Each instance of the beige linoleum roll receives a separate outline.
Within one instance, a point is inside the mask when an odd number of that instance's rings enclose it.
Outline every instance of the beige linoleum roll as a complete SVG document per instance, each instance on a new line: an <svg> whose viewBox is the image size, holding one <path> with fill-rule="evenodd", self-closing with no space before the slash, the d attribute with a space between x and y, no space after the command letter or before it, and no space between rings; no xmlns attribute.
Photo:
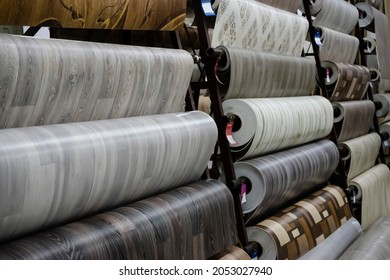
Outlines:
<svg viewBox="0 0 390 280"><path fill-rule="evenodd" d="M237 144L231 145L232 151L237 158L246 159L251 158L286 148L295 146L328 136L332 129L333 125L333 115L331 103L325 98L318 96L311 96L309 97L269 98L253 99L232 99L223 102L223 106L224 112L227 116L232 115L236 116L237 124L237 129L233 129L233 137Z"/></svg>
<svg viewBox="0 0 390 280"><path fill-rule="evenodd" d="M329 60L330 61L335 61L348 64L354 64L355 59L359 48L359 41L356 37L352 36L320 26L317 26L317 28L320 32L321 36L320 37L322 44L320 48L320 57L321 61Z"/></svg>
<svg viewBox="0 0 390 280"><path fill-rule="evenodd" d="M364 97L368 88L371 76L368 68L363 66L346 64L337 62L327 61L322 62L322 66L326 71L330 75L327 75L326 84L328 88L332 93L330 101L337 101L360 100Z"/></svg>
<svg viewBox="0 0 390 280"><path fill-rule="evenodd" d="M316 68L314 60L306 58L277 55L250 50L234 48L218 47L218 49L223 50L225 54L223 61L226 62L219 66L218 75L225 85L220 85L222 95L224 99L239 98L278 97L296 96L311 95L315 88L316 84Z"/></svg>
<svg viewBox="0 0 390 280"><path fill-rule="evenodd" d="M117 206L199 180L207 165L213 151L217 138L217 130L214 120L203 112L191 112L111 120L0 130L0 226L0 242L11 239Z"/></svg>
<svg viewBox="0 0 390 280"><path fill-rule="evenodd" d="M384 123L390 121L390 94L379 94L379 93L373 95L374 101L375 102L380 104L380 108L376 111L376 116L378 117L378 121L381 123Z"/></svg>
<svg viewBox="0 0 390 280"><path fill-rule="evenodd" d="M250 49L278 54L297 56L301 56L308 29L308 23L305 18L255 1L256 0L223 0L219 6L214 30L214 34L211 46L216 47L220 45L224 45L228 47L233 47Z"/></svg>
<svg viewBox="0 0 390 280"><path fill-rule="evenodd" d="M249 241L257 241L263 249L263 253L258 257L262 260L287 259L297 259L309 251L322 242L351 218L351 214L347 199L342 189L338 187L329 185L321 190L309 195L302 200L270 217L254 226L247 228L248 237Z"/></svg>
<svg viewBox="0 0 390 280"><path fill-rule="evenodd" d="M375 112L375 106L373 102L369 100L363 100L359 101L333 102L334 112L334 121L336 126L337 138L339 142L348 140L367 134L372 126Z"/></svg>
<svg viewBox="0 0 390 280"><path fill-rule="evenodd" d="M246 179L247 183L247 188L251 185L251 189L246 196L246 202L242 206L243 214L248 214L246 218L247 224L252 224L257 222L267 214L277 210L284 206L290 201L302 195L311 191L315 188L325 184L337 167L339 160L339 152L336 145L332 142L328 140L323 140L295 148L261 157L243 161L236 162L234 166L236 177Z"/></svg>
<svg viewBox="0 0 390 280"><path fill-rule="evenodd" d="M92 217L43 232L0 246L0 259L27 260L78 260L82 259L95 260L189 260L207 259L238 242L234 211L233 199L230 190L224 185L217 181L201 181L124 206Z"/></svg>
<svg viewBox="0 0 390 280"><path fill-rule="evenodd" d="M357 199L361 198L362 205L361 216L361 222L363 230L365 230L371 226L381 216L390 214L390 184L389 186L390 178L390 170L385 164L379 164L349 181L349 186L354 188L357 192Z"/></svg>
<svg viewBox="0 0 390 280"><path fill-rule="evenodd" d="M341 157L345 164L346 169L347 173L347 179L350 180L355 177L366 171L374 166L376 162L381 144L381 137L376 133L372 133L362 136L340 143Z"/></svg>
<svg viewBox="0 0 390 280"><path fill-rule="evenodd" d="M359 12L355 6L346 1L334 0L317 0L312 2L310 6L311 13L315 18L312 24L324 26L333 30L345 33L350 34L355 27L358 21L359 17Z"/></svg>
<svg viewBox="0 0 390 280"><path fill-rule="evenodd" d="M86 121L178 112L184 111L185 97L192 73L193 67L193 59L188 52L181 50L175 50L72 41L68 40L41 39L7 35L0 35L0 128L6 128Z"/></svg>
<svg viewBox="0 0 390 280"><path fill-rule="evenodd" d="M274 7L288 11L293 13L297 13L298 8L301 6L302 2L301 0L287 0L289 1L283 0L257 0L255 1L260 2Z"/></svg>
<svg viewBox="0 0 390 280"><path fill-rule="evenodd" d="M211 258L213 260L251 260L251 259L247 253L242 249L236 246L232 246L219 253Z"/></svg>

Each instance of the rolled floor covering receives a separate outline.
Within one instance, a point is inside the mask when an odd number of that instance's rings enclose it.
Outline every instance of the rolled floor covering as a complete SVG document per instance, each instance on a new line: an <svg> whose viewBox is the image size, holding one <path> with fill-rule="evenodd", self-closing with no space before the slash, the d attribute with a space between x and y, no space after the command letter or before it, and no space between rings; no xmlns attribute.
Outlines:
<svg viewBox="0 0 390 280"><path fill-rule="evenodd" d="M219 253L211 258L213 260L251 260L250 256L242 249L236 246L232 246Z"/></svg>
<svg viewBox="0 0 390 280"><path fill-rule="evenodd" d="M343 254L354 242L354 241L360 237L362 233L362 229L360 223L356 219L352 217L345 223L322 242L316 246L304 255L297 260L336 260L340 258Z"/></svg>
<svg viewBox="0 0 390 280"><path fill-rule="evenodd" d="M380 107L377 111L376 109L376 115L378 118L379 123L385 123L389 121L390 121L390 94L383 93L373 94L374 101L375 103L379 103Z"/></svg>
<svg viewBox="0 0 390 280"><path fill-rule="evenodd" d="M305 254L322 242L351 218L351 212L344 191L338 187L329 185L321 190L309 195L304 199L261 222L254 226L247 228L248 240L258 242L263 250L263 254L258 257L262 260L272 260L277 259L281 260L288 259L297 259Z"/></svg>
<svg viewBox="0 0 390 280"><path fill-rule="evenodd" d="M226 116L235 115L240 126L236 129L233 128L233 137L238 145L231 145L235 157L242 159L246 159L256 157L268 153L310 142L328 136L332 129L333 125L333 115L331 103L325 98L318 96L311 96L307 97L270 98L248 99L232 99L223 102L223 109Z"/></svg>
<svg viewBox="0 0 390 280"><path fill-rule="evenodd" d="M237 243L237 236L233 200L230 190L219 181L201 181L196 183L136 202L92 217L43 232L0 246L0 259L29 260L73 260L84 259L95 260L99 259L112 260L177 260L186 259L191 260L206 259Z"/></svg>
<svg viewBox="0 0 390 280"><path fill-rule="evenodd" d="M211 46L216 47L220 45L231 47L250 49L272 53L296 56L301 56L308 29L308 23L305 18L270 6L253 0L222 0L219 6L214 30L214 34Z"/></svg>
<svg viewBox="0 0 390 280"><path fill-rule="evenodd" d="M366 231L363 234L360 238L356 240L340 258L342 260L390 260L390 216L384 216L377 219L373 225Z"/></svg>
<svg viewBox="0 0 390 280"><path fill-rule="evenodd" d="M63 123L86 121L178 112L184 111L185 97L193 70L193 59L189 53L182 50L164 49L62 40L32 38L20 36L0 35L0 128L19 127Z"/></svg>
<svg viewBox="0 0 390 280"><path fill-rule="evenodd" d="M274 7L294 13L296 13L302 2L301 0L288 0L290 1L282 0L257 0L255 1L260 2Z"/></svg>
<svg viewBox="0 0 390 280"><path fill-rule="evenodd" d="M217 139L217 128L212 118L203 112L191 112L111 120L0 130L0 210L0 243L73 220L181 186L199 180L206 167L211 156Z"/></svg>

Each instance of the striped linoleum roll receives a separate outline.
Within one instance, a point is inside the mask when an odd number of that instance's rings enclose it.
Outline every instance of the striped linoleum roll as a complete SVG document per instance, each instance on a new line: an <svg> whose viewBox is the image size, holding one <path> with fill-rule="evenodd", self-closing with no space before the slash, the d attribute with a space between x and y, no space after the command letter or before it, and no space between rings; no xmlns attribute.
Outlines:
<svg viewBox="0 0 390 280"><path fill-rule="evenodd" d="M255 1L260 2L274 7L277 8L288 11L293 13L297 13L298 8L301 6L302 2L301 0L288 0L290 1L282 0L257 0Z"/></svg>
<svg viewBox="0 0 390 280"><path fill-rule="evenodd" d="M371 226L381 216L390 214L390 184L389 186L390 178L390 170L385 164L379 164L354 178L348 182L349 187L354 188L357 193L357 199L361 199L361 222L363 230L365 230Z"/></svg>
<svg viewBox="0 0 390 280"><path fill-rule="evenodd" d="M385 123L389 121L390 121L390 94L383 93L373 94L374 102L380 105L379 106L378 110L376 110L376 115L378 118L379 123Z"/></svg>
<svg viewBox="0 0 390 280"><path fill-rule="evenodd" d="M217 139L217 131L214 119L202 112L191 112L89 122L0 130L0 215L0 243L24 235L121 205L199 180L208 163Z"/></svg>
<svg viewBox="0 0 390 280"><path fill-rule="evenodd" d="M186 0L86 0L82 1L74 0L15 0L11 1L5 0L0 0L0 24L11 25L35 26L39 25L69 28L102 29L126 29L149 30L174 30L179 28L184 22L186 15Z"/></svg>
<svg viewBox="0 0 390 280"><path fill-rule="evenodd" d="M271 54L257 51L220 46L216 49L222 50L224 55L219 65L217 74L224 85L220 84L221 93L224 99L241 98L276 97L281 97L311 95L315 88L316 84L316 72L315 61L311 59L298 57Z"/></svg>
<svg viewBox="0 0 390 280"><path fill-rule="evenodd" d="M219 253L211 258L213 260L251 260L250 256L242 249L236 246L230 246L230 247Z"/></svg>
<svg viewBox="0 0 390 280"><path fill-rule="evenodd" d="M348 2L344 1L336 0L318 0L314 1L311 1L310 6L311 13L315 18L312 24L324 26L333 30L348 34L350 34L355 27L358 21L359 17L359 13L356 7Z"/></svg>
<svg viewBox="0 0 390 280"><path fill-rule="evenodd" d="M56 259L69 260L86 259L131 260L135 259L144 260L154 260L207 259L237 243L237 236L233 200L230 190L219 181L202 181L155 196L82 220L43 232L0 246L0 259L37 260L52 260Z"/></svg>
<svg viewBox="0 0 390 280"><path fill-rule="evenodd" d="M359 101L354 101L336 102L332 103L334 108L334 119L336 130L338 137L338 141L341 142L348 140L367 134L372 126L374 116L375 112L375 106L373 102L369 100L363 100Z"/></svg>
<svg viewBox="0 0 390 280"><path fill-rule="evenodd" d="M249 160L236 162L234 166L236 177L246 180L247 186L251 186L251 191L247 193L246 202L242 206L244 214L248 214L246 218L248 224L252 224L257 222L267 214L278 210L292 200L317 188L322 185L326 185L329 178L335 170L339 161L339 153L336 145L332 142L328 140L321 141L312 143L288 150Z"/></svg>
<svg viewBox="0 0 390 280"><path fill-rule="evenodd" d="M248 239L259 243L263 250L263 254L258 258L272 260L277 259L281 260L288 259L297 259L305 254L322 242L351 218L351 214L347 199L342 188L330 185L310 195L302 200L270 217L254 226L247 228Z"/></svg>
<svg viewBox="0 0 390 280"><path fill-rule="evenodd" d="M219 6L214 30L214 34L211 46L216 47L220 45L224 45L228 47L233 47L250 49L272 53L295 56L301 56L308 29L308 23L305 18L270 6L253 0L222 0Z"/></svg>
<svg viewBox="0 0 390 280"><path fill-rule="evenodd" d="M359 48L359 40L355 36L351 36L322 26L317 26L317 30L319 31L320 35L320 39L322 44L320 47L320 58L322 62L327 60L331 61L335 61L348 64L354 64L355 59Z"/></svg>
<svg viewBox="0 0 390 280"><path fill-rule="evenodd" d="M352 217L345 223L322 242L307 253L298 259L301 260L336 260L340 258L356 240L360 237L362 233L362 229L360 223L356 219Z"/></svg>
<svg viewBox="0 0 390 280"><path fill-rule="evenodd" d="M326 85L328 90L331 94L330 101L338 101L361 100L365 96L370 82L371 76L370 72L368 68L363 66L346 64L337 62L327 61L322 62L322 67L325 68L326 76Z"/></svg>
<svg viewBox="0 0 390 280"><path fill-rule="evenodd" d="M224 113L228 116L234 116L236 120L232 135L237 144L232 144L231 147L236 158L245 159L256 157L268 153L310 142L328 136L332 129L333 125L333 115L331 103L325 98L318 96L311 96L307 97L268 98L250 99L234 99L223 101L223 107Z"/></svg>
<svg viewBox="0 0 390 280"><path fill-rule="evenodd" d="M0 105L2 109L0 113L0 127L5 128L75 122L178 112L184 111L185 97L193 69L193 59L188 52L181 50L174 50L84 42L65 40L42 39L8 35L0 35Z"/></svg>
<svg viewBox="0 0 390 280"><path fill-rule="evenodd" d="M350 180L355 177L366 171L374 166L378 157L379 151L381 144L381 137L376 133L371 133L340 143L339 145L341 153L341 157L344 162L345 169L347 173L347 179Z"/></svg>

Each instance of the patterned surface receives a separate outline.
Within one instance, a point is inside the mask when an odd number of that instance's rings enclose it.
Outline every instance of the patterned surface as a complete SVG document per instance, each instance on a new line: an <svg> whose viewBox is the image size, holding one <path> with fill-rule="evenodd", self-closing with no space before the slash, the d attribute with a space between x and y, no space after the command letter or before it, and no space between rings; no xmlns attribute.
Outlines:
<svg viewBox="0 0 390 280"><path fill-rule="evenodd" d="M17 127L85 121L177 112L184 111L184 104L186 92L191 78L193 66L193 60L189 53L184 51L153 48L122 46L118 45L80 42L72 41L29 38L20 36L0 35L0 127Z"/></svg>
<svg viewBox="0 0 390 280"><path fill-rule="evenodd" d="M23 128L0 130L0 219L0 242L102 211L199 180L210 158L217 139L217 130L214 120L203 112L191 112L132 118Z"/></svg>
<svg viewBox="0 0 390 280"><path fill-rule="evenodd" d="M302 2L302 0L287 0L289 1L283 0L256 0L256 1L281 9L294 13L296 13Z"/></svg>
<svg viewBox="0 0 390 280"><path fill-rule="evenodd" d="M258 241L262 247L270 250L265 252L259 259L266 259L275 257L280 260L287 259L296 259L303 255L323 241L351 218L351 214L347 199L342 189L335 186L329 186L308 196L304 199L272 216L253 227L247 228L249 240Z"/></svg>
<svg viewBox="0 0 390 280"><path fill-rule="evenodd" d="M35 26L43 23L45 25L59 25L65 28L115 29L165 30L173 30L179 28L184 22L186 11L186 0L82 0L0 0L0 24L9 25L20 25Z"/></svg>
<svg viewBox="0 0 390 280"><path fill-rule="evenodd" d="M56 259L70 260L83 259L106 259L111 260L130 259L155 260L206 259L237 243L233 199L228 188L218 181L209 181L205 182L199 182L107 212L70 224L66 225L0 246L0 259L51 260Z"/></svg>
<svg viewBox="0 0 390 280"><path fill-rule="evenodd" d="M219 253L211 258L213 260L251 260L251 259L247 253L242 249L236 246L232 246Z"/></svg>
<svg viewBox="0 0 390 280"><path fill-rule="evenodd" d="M308 29L308 23L305 18L252 0L223 0L219 7L214 32L212 43L212 47L216 47L220 45L224 45L228 47L234 47L250 49L278 54L282 54L296 56L300 56L303 48Z"/></svg>

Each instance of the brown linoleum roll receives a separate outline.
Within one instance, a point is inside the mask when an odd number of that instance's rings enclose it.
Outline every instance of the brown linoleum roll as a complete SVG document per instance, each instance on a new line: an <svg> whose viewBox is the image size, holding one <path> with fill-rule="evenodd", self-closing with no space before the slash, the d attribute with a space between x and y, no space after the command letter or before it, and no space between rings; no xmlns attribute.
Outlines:
<svg viewBox="0 0 390 280"><path fill-rule="evenodd" d="M330 101L337 101L360 100L364 97L368 88L371 76L370 72L368 68L363 66L346 64L337 62L327 61L322 62L322 66L329 75L326 75L326 83L328 90L332 92L330 99Z"/></svg>
<svg viewBox="0 0 390 280"><path fill-rule="evenodd" d="M353 64L355 60L359 46L359 40L355 36L351 36L325 27L317 26L317 28L321 35L320 37L322 44L320 48L320 57L321 61L329 60L330 61L335 61L348 64Z"/></svg>
<svg viewBox="0 0 390 280"><path fill-rule="evenodd" d="M338 137L338 141L341 142L348 140L367 134L372 126L375 112L375 106L373 102L369 100L363 100L359 101L333 102L334 112L334 120L336 128L336 132Z"/></svg>
<svg viewBox="0 0 390 280"><path fill-rule="evenodd" d="M380 108L377 110L376 111L376 115L378 118L379 123L385 123L389 121L390 121L390 94L383 93L383 94L378 93L373 95L374 101L376 103L378 103Z"/></svg>
<svg viewBox="0 0 390 280"><path fill-rule="evenodd" d="M311 59L298 57L277 55L250 50L220 46L216 49L222 50L225 54L220 63L217 74L224 85L220 84L221 92L224 99L239 98L278 97L296 96L311 95L314 90L316 85L315 66L315 61Z"/></svg>
<svg viewBox="0 0 390 280"><path fill-rule="evenodd" d="M317 0L315 1L311 1L310 8L312 16L314 16L313 24L318 25L324 26L333 30L345 33L350 34L355 27L358 21L359 17L359 13L356 7L348 2L344 1L336 0Z"/></svg>
<svg viewBox="0 0 390 280"><path fill-rule="evenodd" d="M311 191L315 188L326 184L328 180L337 167L339 160L339 152L337 146L332 142L328 140L321 141L312 143L288 150L249 160L236 162L234 166L237 178L242 178L247 180L247 185L251 186L251 190L246 197L246 202L242 206L244 214L248 214L246 218L247 224L252 224L257 222L271 212L279 209L284 206L290 201L302 195Z"/></svg>
<svg viewBox="0 0 390 280"><path fill-rule="evenodd" d="M37 260L52 260L56 259L69 260L85 259L130 260L154 260L207 259L222 251L238 242L234 212L234 205L230 190L224 185L217 181L201 181L119 208L79 221L59 227L0 246L0 259Z"/></svg>
<svg viewBox="0 0 390 280"><path fill-rule="evenodd" d="M229 47L233 47L251 49L258 51L295 56L301 56L308 29L308 23L305 18L270 6L253 0L222 0L219 6L214 30L214 34L211 46L215 47L222 45Z"/></svg>
<svg viewBox="0 0 390 280"><path fill-rule="evenodd" d="M357 198L361 200L361 222L363 230L365 230L371 226L381 216L390 214L390 184L389 186L390 178L390 170L385 164L379 164L349 181L348 185L357 191Z"/></svg>
<svg viewBox="0 0 390 280"><path fill-rule="evenodd" d="M274 7L277 8L288 11L296 14L298 9L302 3L302 1L300 0L288 0L290 1L282 0L257 0L255 1L260 2Z"/></svg>
<svg viewBox="0 0 390 280"><path fill-rule="evenodd" d="M75 0L8 0L0 0L0 24L11 25L35 26L41 24L49 26L60 26L64 28L109 29L161 30L174 30L179 28L184 22L186 15L186 0L85 0L81 1Z"/></svg>
<svg viewBox="0 0 390 280"><path fill-rule="evenodd" d="M63 40L28 38L20 36L0 35L0 128L41 125L96 120L178 112L184 111L185 97L193 69L193 59L188 52L181 50L174 50L95 43L80 42Z"/></svg>
<svg viewBox="0 0 390 280"><path fill-rule="evenodd" d="M350 180L355 177L366 171L374 166L378 157L381 144L381 137L376 133L371 133L341 143L339 145L341 153L341 157L344 162L346 173L347 171L347 179Z"/></svg>
<svg viewBox="0 0 390 280"><path fill-rule="evenodd" d="M214 256L210 259L215 260L251 260L250 256L242 249L236 246L230 246L230 247Z"/></svg>
<svg viewBox="0 0 390 280"><path fill-rule="evenodd" d="M247 228L248 238L251 241L257 241L263 249L263 254L258 258L272 260L277 259L281 260L288 259L297 259L319 244L344 224L351 218L351 212L344 192L341 188L330 185L321 190L309 195L304 199L261 222L254 226Z"/></svg>
<svg viewBox="0 0 390 280"><path fill-rule="evenodd" d="M214 119L202 112L191 112L89 122L0 130L0 226L0 242L11 239L108 209L199 180L206 167L211 156L217 139L217 131Z"/></svg>
<svg viewBox="0 0 390 280"><path fill-rule="evenodd" d="M326 98L319 96L307 96L302 97L270 98L246 99L231 99L223 102L223 107L224 113L228 116L235 116L237 128L233 127L233 137L237 144L230 146L236 158L245 159L256 157L268 153L310 142L319 139L326 137L330 134L333 126L333 118L332 105Z"/></svg>

